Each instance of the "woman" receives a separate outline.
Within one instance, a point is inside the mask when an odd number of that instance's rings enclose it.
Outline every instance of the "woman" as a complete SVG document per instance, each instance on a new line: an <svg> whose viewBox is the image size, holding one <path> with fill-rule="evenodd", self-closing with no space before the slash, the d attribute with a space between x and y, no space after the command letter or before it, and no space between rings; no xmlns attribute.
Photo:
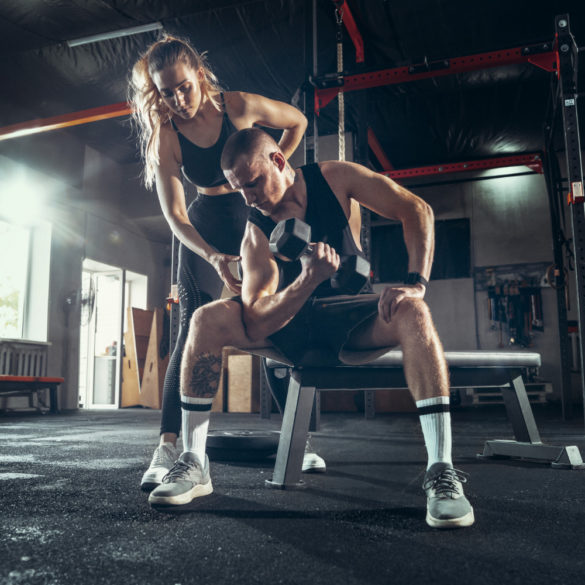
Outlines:
<svg viewBox="0 0 585 585"><path fill-rule="evenodd" d="M133 68L130 89L130 97L140 138L141 151L145 166L144 179L148 189L155 185L163 213L172 231L179 241L178 291L180 311L180 327L176 345L170 360L164 385L160 443L155 451L151 465L144 475L141 484L144 490L155 488L176 460L175 446L181 426L179 379L181 358L191 316L199 305L219 297L224 284L235 293L240 293L240 285L229 269L229 264L238 261L239 248L248 215L243 196L231 191L218 163L227 137L237 130L257 125L283 130L279 144L287 158L292 154L302 139L307 123L303 114L292 106L257 95L241 92L223 92L204 58L185 41L168 35L149 47ZM197 196L187 210L182 175L197 187ZM196 283L194 274L200 277Z"/></svg>

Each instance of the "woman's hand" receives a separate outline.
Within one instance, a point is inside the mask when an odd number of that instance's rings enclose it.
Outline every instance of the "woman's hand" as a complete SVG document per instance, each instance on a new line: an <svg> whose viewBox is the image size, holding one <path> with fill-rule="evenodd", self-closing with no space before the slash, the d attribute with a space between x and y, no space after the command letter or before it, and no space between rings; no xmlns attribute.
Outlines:
<svg viewBox="0 0 585 585"><path fill-rule="evenodd" d="M241 279L234 276L230 268L230 264L237 263L241 260L241 256L235 256L226 254L216 253L210 257L209 262L213 266L228 289L237 294L241 294Z"/></svg>

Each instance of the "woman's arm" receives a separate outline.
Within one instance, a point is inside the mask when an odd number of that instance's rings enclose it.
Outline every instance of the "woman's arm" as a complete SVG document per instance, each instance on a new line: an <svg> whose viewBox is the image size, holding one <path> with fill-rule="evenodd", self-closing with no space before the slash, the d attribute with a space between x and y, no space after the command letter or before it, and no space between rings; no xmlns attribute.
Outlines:
<svg viewBox="0 0 585 585"><path fill-rule="evenodd" d="M237 119L239 128L251 127L255 125L284 130L278 144L285 156L289 158L297 148L301 141L307 126L307 119L301 111L289 104L259 95L243 92L228 92L225 97L228 114L235 123Z"/></svg>
<svg viewBox="0 0 585 585"><path fill-rule="evenodd" d="M205 241L189 220L181 174L179 157L177 151L176 134L166 127L161 128L159 155L159 163L155 172L156 188L162 211L174 235L188 248L211 264L216 270L229 288L235 292L240 292L240 283L231 273L228 267L229 262L238 260L240 256L231 256L219 253Z"/></svg>

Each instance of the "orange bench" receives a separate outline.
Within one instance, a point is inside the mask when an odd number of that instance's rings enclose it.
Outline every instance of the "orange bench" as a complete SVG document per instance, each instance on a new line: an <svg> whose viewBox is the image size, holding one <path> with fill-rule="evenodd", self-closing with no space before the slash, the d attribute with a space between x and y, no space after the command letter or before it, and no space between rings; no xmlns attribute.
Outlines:
<svg viewBox="0 0 585 585"><path fill-rule="evenodd" d="M59 412L58 399L58 386L64 382L64 378L60 377L30 376L6 375L0 375L0 394L9 396L28 395L32 395L40 390L49 389L50 395L50 412L54 413Z"/></svg>

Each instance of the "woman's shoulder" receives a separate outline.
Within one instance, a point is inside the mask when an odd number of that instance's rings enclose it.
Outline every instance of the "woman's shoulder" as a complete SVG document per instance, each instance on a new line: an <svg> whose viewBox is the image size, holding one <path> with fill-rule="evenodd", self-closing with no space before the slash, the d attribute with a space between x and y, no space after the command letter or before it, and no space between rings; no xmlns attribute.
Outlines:
<svg viewBox="0 0 585 585"><path fill-rule="evenodd" d="M170 118L162 123L160 129L160 139L161 143L173 142L176 138L177 131Z"/></svg>
<svg viewBox="0 0 585 585"><path fill-rule="evenodd" d="M159 139L159 154L162 160L168 156L171 156L175 159L180 159L180 151L177 133L172 124L170 119L161 124Z"/></svg>
<svg viewBox="0 0 585 585"><path fill-rule="evenodd" d="M263 99L260 95L252 93L240 91L223 92L225 106L230 116L241 116L247 113L259 103Z"/></svg>

